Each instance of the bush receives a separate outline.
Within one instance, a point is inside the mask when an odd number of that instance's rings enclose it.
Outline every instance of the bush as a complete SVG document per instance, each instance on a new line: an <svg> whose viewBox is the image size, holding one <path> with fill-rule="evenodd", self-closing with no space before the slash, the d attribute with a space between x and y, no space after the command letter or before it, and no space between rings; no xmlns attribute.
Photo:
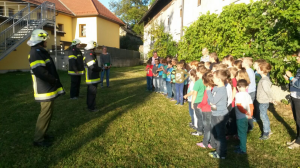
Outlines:
<svg viewBox="0 0 300 168"><path fill-rule="evenodd" d="M271 78L275 84L283 84L287 81L282 77L287 69L294 73L298 67L296 60L292 55L299 48L300 30L300 13L300 0L277 0L273 1L267 0L261 0L248 4L232 4L224 7L220 15L208 13L199 17L191 26L185 29L185 33L178 45L178 55L179 59L184 59L188 61L199 60L202 54L202 48L206 47L212 52L217 52L221 59L227 55L230 54L237 58L246 56L255 59L264 59L271 63L273 67L270 74Z"/></svg>

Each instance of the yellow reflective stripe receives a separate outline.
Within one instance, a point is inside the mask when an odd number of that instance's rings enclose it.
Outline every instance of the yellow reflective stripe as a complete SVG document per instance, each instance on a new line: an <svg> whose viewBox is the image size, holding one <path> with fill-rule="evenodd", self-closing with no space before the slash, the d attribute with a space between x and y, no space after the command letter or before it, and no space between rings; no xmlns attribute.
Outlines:
<svg viewBox="0 0 300 168"><path fill-rule="evenodd" d="M87 66L90 66L96 63L93 59L91 62L90 60L87 64Z"/></svg>
<svg viewBox="0 0 300 168"><path fill-rule="evenodd" d="M68 74L76 74L76 72L74 71L68 71ZM78 71L78 74L84 74L84 71Z"/></svg>
<svg viewBox="0 0 300 168"><path fill-rule="evenodd" d="M34 68L38 66L45 66L45 64L46 64L44 60L37 60L35 61L31 63L30 62L30 67L33 68Z"/></svg>
<svg viewBox="0 0 300 168"><path fill-rule="evenodd" d="M34 97L39 98L45 98L50 97L57 94L58 92L63 91L63 88L61 87L59 88L55 91L48 93L38 94L34 94Z"/></svg>
<svg viewBox="0 0 300 168"><path fill-rule="evenodd" d="M83 60L85 60L85 57L83 57Z"/></svg>
<svg viewBox="0 0 300 168"><path fill-rule="evenodd" d="M46 63L50 62L50 59L46 59L45 61Z"/></svg>
<svg viewBox="0 0 300 168"><path fill-rule="evenodd" d="M30 55L28 55L28 59L30 59Z"/></svg>
<svg viewBox="0 0 300 168"><path fill-rule="evenodd" d="M98 79L94 79L86 80L86 83L90 84L91 83L96 83L100 82L100 78L96 78Z"/></svg>
<svg viewBox="0 0 300 168"><path fill-rule="evenodd" d="M37 92L37 84L36 79L34 75L32 75L33 84L34 94L38 93Z"/></svg>
<svg viewBox="0 0 300 168"><path fill-rule="evenodd" d="M69 59L76 59L78 58L74 55L70 55L69 57L68 55Z"/></svg>

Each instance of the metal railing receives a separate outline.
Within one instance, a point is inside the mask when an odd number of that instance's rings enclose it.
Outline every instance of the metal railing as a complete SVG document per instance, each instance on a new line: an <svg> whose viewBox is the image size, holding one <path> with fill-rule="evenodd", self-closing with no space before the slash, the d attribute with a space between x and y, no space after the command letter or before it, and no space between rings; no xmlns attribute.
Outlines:
<svg viewBox="0 0 300 168"><path fill-rule="evenodd" d="M19 45L18 42L22 42L27 38L29 37L31 32L35 29L40 28L48 23L53 24L55 23L55 4L50 2L46 1L19 19L0 33L0 61L3 57L3 53L5 55L4 51L5 52L10 52L11 49L11 51ZM1 52L2 49L2 54Z"/></svg>
<svg viewBox="0 0 300 168"><path fill-rule="evenodd" d="M7 19L1 23L0 24L0 32L4 31L7 27L7 25L11 25L14 24L15 20L16 22L17 20L22 18L30 12L30 5L28 2L28 5L26 7L19 11L15 14L13 16L9 16L8 19Z"/></svg>

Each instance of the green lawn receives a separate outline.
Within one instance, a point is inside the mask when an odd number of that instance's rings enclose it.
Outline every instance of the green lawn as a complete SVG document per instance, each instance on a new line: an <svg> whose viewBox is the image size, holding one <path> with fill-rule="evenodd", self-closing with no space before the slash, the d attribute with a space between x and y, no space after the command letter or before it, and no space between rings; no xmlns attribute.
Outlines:
<svg viewBox="0 0 300 168"><path fill-rule="evenodd" d="M280 104L275 108L270 108L273 113L269 113L273 135L268 141L262 141L258 139L260 132L259 126L255 122L255 130L248 135L248 156L238 156L233 153L234 147L239 141L230 140L228 144L228 154L226 160L216 160L208 157L209 150L201 149L195 145L203 138L195 137L190 135L191 129L187 126L190 120L187 103L183 107L175 106L175 102L171 102L159 94L146 92L146 77L142 66L125 68L113 68L111 74L111 88L98 88L97 103L100 112L90 113L86 111L86 85L82 81L80 100L69 100L70 78L66 72L60 72L60 77L67 94L56 99L54 113L49 132L56 137L53 146L49 148L36 148L31 145L36 121L40 108L39 103L34 102L31 78L29 73L15 72L0 75L0 115L1 119L0 126L0 167L28 167L32 168L39 167L242 167L299 167L300 150L288 150L284 144L295 137L295 126L290 108Z"/></svg>

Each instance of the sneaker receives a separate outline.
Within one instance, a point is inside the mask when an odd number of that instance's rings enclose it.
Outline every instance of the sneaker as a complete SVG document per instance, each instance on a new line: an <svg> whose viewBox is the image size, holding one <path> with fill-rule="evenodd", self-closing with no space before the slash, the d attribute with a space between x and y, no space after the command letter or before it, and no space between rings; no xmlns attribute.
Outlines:
<svg viewBox="0 0 300 168"><path fill-rule="evenodd" d="M285 143L289 146L292 145L295 143L296 139L292 140L294 141L289 142Z"/></svg>
<svg viewBox="0 0 300 168"><path fill-rule="evenodd" d="M208 144L208 148L211 149L212 149L214 148L210 145L212 144Z"/></svg>
<svg viewBox="0 0 300 168"><path fill-rule="evenodd" d="M91 112L98 112L99 110L100 109L95 109L91 110L93 109L88 109L90 113Z"/></svg>
<svg viewBox="0 0 300 168"><path fill-rule="evenodd" d="M179 105L178 101L175 105Z"/></svg>
<svg viewBox="0 0 300 168"><path fill-rule="evenodd" d="M191 121L189 124L190 129L191 128L195 127L194 126Z"/></svg>
<svg viewBox="0 0 300 168"><path fill-rule="evenodd" d="M206 148L204 144L203 143L203 142L199 143L196 143L196 145L202 148Z"/></svg>
<svg viewBox="0 0 300 168"><path fill-rule="evenodd" d="M171 100L172 101L176 101L173 97Z"/></svg>
<svg viewBox="0 0 300 168"><path fill-rule="evenodd" d="M295 143L291 145L287 148L292 149L299 149L300 148L300 144Z"/></svg>
<svg viewBox="0 0 300 168"><path fill-rule="evenodd" d="M191 135L198 136L204 135L202 134L204 133L200 132L196 131L198 132L192 132Z"/></svg>
<svg viewBox="0 0 300 168"><path fill-rule="evenodd" d="M262 140L266 140L269 139L269 136L265 135L263 135L258 139Z"/></svg>
<svg viewBox="0 0 300 168"><path fill-rule="evenodd" d="M79 99L77 98L79 97L74 97L69 99L75 100Z"/></svg>
<svg viewBox="0 0 300 168"><path fill-rule="evenodd" d="M237 154L248 154L240 149L236 149L234 152Z"/></svg>
<svg viewBox="0 0 300 168"><path fill-rule="evenodd" d="M257 122L257 119L255 118L253 118L253 122Z"/></svg>
<svg viewBox="0 0 300 168"><path fill-rule="evenodd" d="M217 153L216 151L212 152L209 152L209 156L213 158L220 159L225 159L225 157L220 157Z"/></svg>

